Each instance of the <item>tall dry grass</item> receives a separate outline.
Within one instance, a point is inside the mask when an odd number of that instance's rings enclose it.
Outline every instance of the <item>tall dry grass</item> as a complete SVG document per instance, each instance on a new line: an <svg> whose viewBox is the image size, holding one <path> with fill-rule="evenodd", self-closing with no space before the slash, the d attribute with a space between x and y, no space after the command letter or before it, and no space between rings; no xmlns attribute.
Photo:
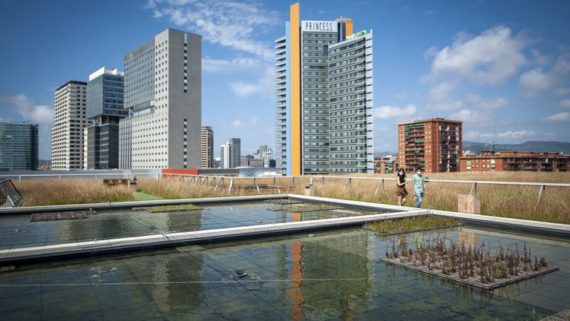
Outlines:
<svg viewBox="0 0 570 321"><path fill-rule="evenodd" d="M230 195L235 196L257 195L258 193L254 186L253 178L235 178L232 189L230 194L229 190L230 180L229 178L220 183L219 180L214 181L210 179L208 182L197 182L188 177L179 177L175 178L169 178L160 180L144 179L139 180L136 187L143 192L159 196L166 199L191 198L213 197L226 196ZM254 183L262 186L265 185L291 186L291 180L287 180L282 178L277 178L275 181L271 178L256 178ZM299 193L302 185L296 184L294 189L290 189L282 188L281 193ZM273 188L263 188L259 189L261 194L273 194L278 193L278 190Z"/></svg>
<svg viewBox="0 0 570 321"><path fill-rule="evenodd" d="M497 216L570 224L570 188L555 187L547 188L543 193L540 203L538 201L539 187L532 187L497 185L481 185L477 186L477 196L481 202L481 210L482 214ZM318 179L314 185L315 195L320 196L397 205L396 186L395 181L386 181L384 187L379 189L376 196L375 193L378 183L374 181L360 180L353 180L349 188L346 179L338 179L326 178L324 186ZM426 186L427 191L421 207L442 210L457 211L457 200L459 194L468 194L471 189L471 184L457 184L430 182ZM412 185L408 182L407 189L409 193L406 205L415 207L415 198ZM544 177L535 178L531 175L524 175L528 178L534 178L533 182L565 182L558 177L546 177L547 179L541 181ZM511 175L506 175L500 180L505 181L513 178ZM473 179L470 177L458 177L454 179ZM492 178L497 179L497 175ZM452 179L448 177L444 179Z"/></svg>
<svg viewBox="0 0 570 321"><path fill-rule="evenodd" d="M27 180L19 182L14 182L22 195L24 202L24 206L56 205L106 202L131 201L135 199L131 190L125 186L107 186L103 184L102 180L86 179L40 179L38 180Z"/></svg>

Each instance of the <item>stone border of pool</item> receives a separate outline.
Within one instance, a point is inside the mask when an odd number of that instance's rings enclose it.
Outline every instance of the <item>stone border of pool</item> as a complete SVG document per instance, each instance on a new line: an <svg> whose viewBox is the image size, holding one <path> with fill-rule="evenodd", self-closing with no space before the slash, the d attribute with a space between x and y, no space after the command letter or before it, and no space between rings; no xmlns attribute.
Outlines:
<svg viewBox="0 0 570 321"><path fill-rule="evenodd" d="M1 209L0 214L27 214L39 212L99 209L130 208L135 207L186 204L212 204L256 201L287 198L311 202L328 203L347 206L392 211L391 213L358 216L309 221L269 224L188 232L170 233L92 241L0 250L0 265L11 265L37 261L87 256L174 246L209 243L260 237L289 234L362 225L367 222L396 218L410 217L429 214L454 218L476 225L505 228L566 237L570 237L570 225L508 218L425 209L421 209L374 203L292 194L269 195L167 200L111 203L83 204L18 208L12 209Z"/></svg>

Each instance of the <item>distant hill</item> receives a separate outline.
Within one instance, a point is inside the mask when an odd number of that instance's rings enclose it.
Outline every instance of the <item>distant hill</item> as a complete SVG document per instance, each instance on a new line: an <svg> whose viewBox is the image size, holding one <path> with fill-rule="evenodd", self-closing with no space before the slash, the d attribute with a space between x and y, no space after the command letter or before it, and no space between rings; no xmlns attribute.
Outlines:
<svg viewBox="0 0 570 321"><path fill-rule="evenodd" d="M544 141L528 141L523 143L517 144L495 144L494 149L496 151L503 151L507 150L512 151L521 151L544 152L561 152L566 154L570 154L570 143L566 142ZM479 154L482 150L489 150L492 148L492 144L488 143L473 142L469 141L463 141L463 149L464 151L468 150Z"/></svg>

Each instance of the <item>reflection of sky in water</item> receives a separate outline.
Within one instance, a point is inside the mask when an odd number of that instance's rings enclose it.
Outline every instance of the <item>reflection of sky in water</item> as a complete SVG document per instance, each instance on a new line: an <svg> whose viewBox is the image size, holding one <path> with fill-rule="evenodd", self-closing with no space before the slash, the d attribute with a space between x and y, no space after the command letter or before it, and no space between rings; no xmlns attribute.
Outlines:
<svg viewBox="0 0 570 321"><path fill-rule="evenodd" d="M545 256L551 264L560 267L560 271L505 287L489 293L433 278L425 275L379 262L378 257L383 255L390 240L361 229L345 229L307 235L261 239L201 246L190 246L171 249L59 262L24 267L15 271L0 273L0 314L8 320L63 320L67 319L104 320L164 320L352 320L539 320L545 316L569 306L570 280L570 244L565 240L553 238L538 238L530 234L513 234L503 231L466 228L444 230L450 238L467 242L523 247L524 242L537 255Z"/></svg>
<svg viewBox="0 0 570 321"><path fill-rule="evenodd" d="M100 212L84 219L30 222L30 217L26 215L0 217L0 249L45 245L102 239L147 235L171 232L180 232L274 223L290 222L293 214L289 211L270 211L276 205L268 203L249 203L218 206L209 206L200 210L180 212L158 213L150 213L145 211L120 210L109 212ZM315 204L306 204L306 212L301 213L302 220L313 220L356 215L356 212L335 210L328 206L329 210L322 210L323 205ZM370 212L362 210L356 210L362 214L378 213L380 211Z"/></svg>

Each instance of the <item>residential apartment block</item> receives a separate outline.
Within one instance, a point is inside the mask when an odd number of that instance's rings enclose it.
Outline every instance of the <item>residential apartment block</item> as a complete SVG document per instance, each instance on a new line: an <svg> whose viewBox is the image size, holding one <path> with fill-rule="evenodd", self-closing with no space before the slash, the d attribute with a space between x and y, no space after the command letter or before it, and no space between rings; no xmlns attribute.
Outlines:
<svg viewBox="0 0 570 321"><path fill-rule="evenodd" d="M460 157L460 170L463 172L485 172L508 171L532 171L555 172L564 172L569 171L570 155L565 155L553 152L541 153L537 152L511 151L483 151L477 156L468 156Z"/></svg>
<svg viewBox="0 0 570 321"><path fill-rule="evenodd" d="M331 21L300 20L299 3L290 6L290 20L286 24L286 35L275 41L277 102L276 115L276 146L275 150L277 165L288 175L335 173L373 173L373 98L372 31L363 31L353 34L353 23L351 19L341 18Z"/></svg>
<svg viewBox="0 0 570 321"><path fill-rule="evenodd" d="M27 170L36 170L38 167L38 130L39 126L35 124L22 123L0 122L0 171Z"/></svg>
<svg viewBox="0 0 570 321"><path fill-rule="evenodd" d="M84 168L84 129L89 125L89 121L86 116L86 95L87 83L85 82L72 80L67 82L56 89L55 95L54 114L54 125L51 132L51 150L52 170L76 170Z"/></svg>
<svg viewBox="0 0 570 321"><path fill-rule="evenodd" d="M128 111L130 116L120 121L120 167L126 169L187 168L199 168L201 155L201 36L173 29L166 29L148 42L125 55L124 106Z"/></svg>
<svg viewBox="0 0 570 321"><path fill-rule="evenodd" d="M214 154L213 150L214 138L214 134L213 130L211 126L203 126L201 130L201 163L200 168L214 168Z"/></svg>
<svg viewBox="0 0 570 321"><path fill-rule="evenodd" d="M408 171L413 171L418 168L422 168L426 172L452 172L459 171L459 158L462 153L462 121L450 120L442 118L433 118L407 122L398 123L398 148L399 166L404 168Z"/></svg>
<svg viewBox="0 0 570 321"><path fill-rule="evenodd" d="M103 67L89 75L89 81L87 85L87 116L92 123L85 130L85 144L84 148L86 157L85 159L86 169L113 169L119 167L119 121L128 115L128 110L124 109L123 103L124 73L114 69L110 70Z"/></svg>

